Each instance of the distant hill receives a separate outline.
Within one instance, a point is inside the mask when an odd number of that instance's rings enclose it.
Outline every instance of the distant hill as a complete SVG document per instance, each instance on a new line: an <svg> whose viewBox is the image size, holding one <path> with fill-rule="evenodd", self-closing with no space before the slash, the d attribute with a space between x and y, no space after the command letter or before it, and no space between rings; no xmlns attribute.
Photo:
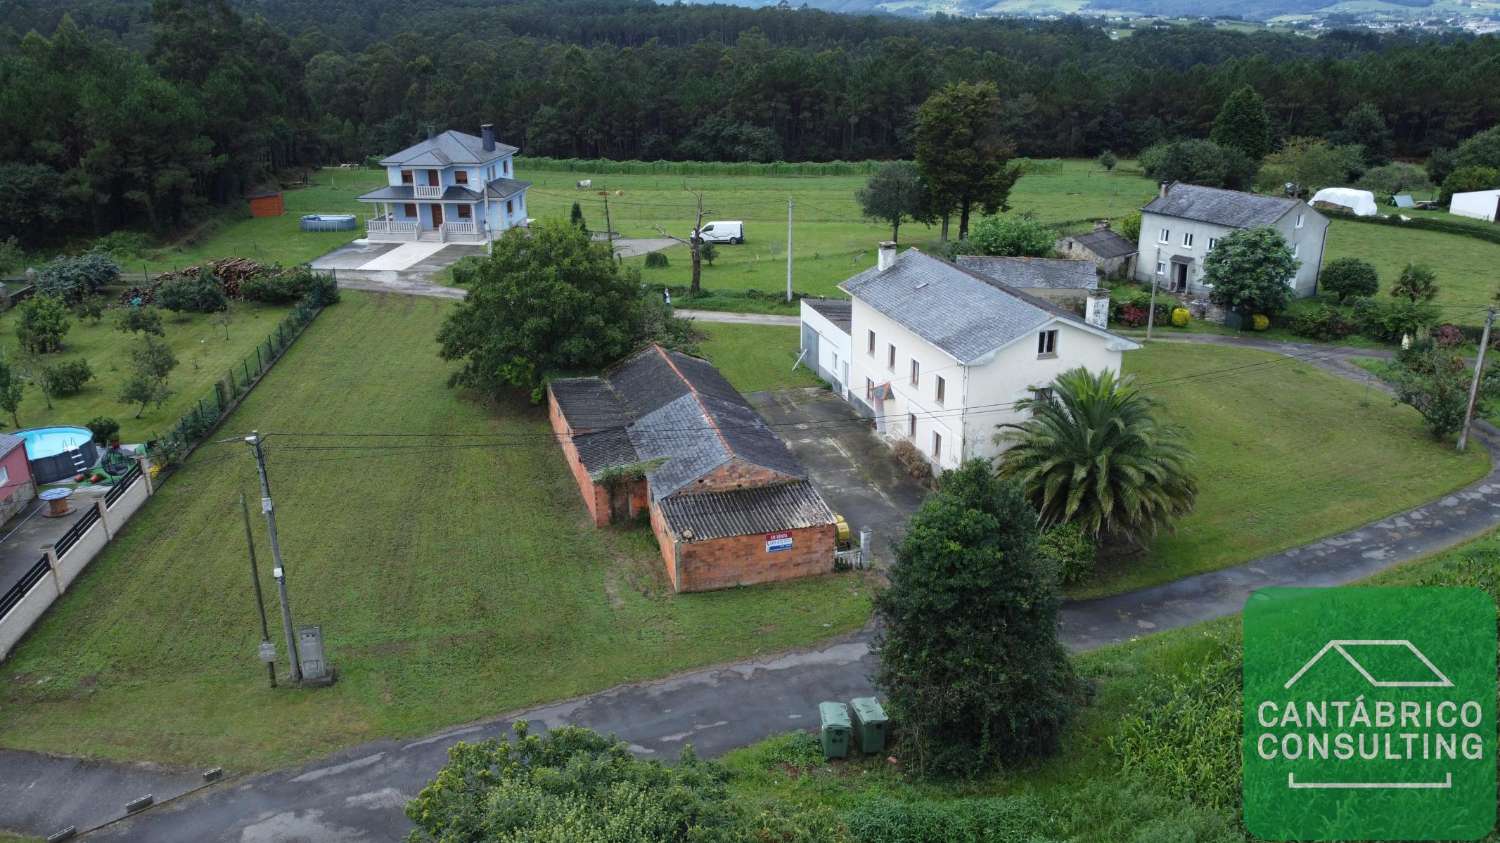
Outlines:
<svg viewBox="0 0 1500 843"><path fill-rule="evenodd" d="M795 7L806 6L826 11L853 14L885 14L907 16L921 16L941 13L959 15L1007 15L1030 16L1069 14L1131 14L1168 18L1191 17L1235 17L1251 20L1264 20L1286 15L1347 14L1352 11L1416 12L1440 8L1444 16L1468 17L1495 14L1495 7L1485 3L1459 3L1446 0L1382 0L1354 3L1343 0L804 0L790 4ZM735 5L758 8L778 5L779 0L695 0L699 2L725 2Z"/></svg>

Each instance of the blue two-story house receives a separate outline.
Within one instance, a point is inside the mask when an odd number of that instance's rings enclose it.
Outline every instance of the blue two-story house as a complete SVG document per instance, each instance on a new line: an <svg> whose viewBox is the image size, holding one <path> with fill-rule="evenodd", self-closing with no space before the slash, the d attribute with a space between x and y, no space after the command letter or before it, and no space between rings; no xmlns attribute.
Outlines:
<svg viewBox="0 0 1500 843"><path fill-rule="evenodd" d="M377 242L430 241L439 242L485 242L510 228L526 223L526 192L531 183L514 179L513 157L519 149L496 141L492 124L484 124L479 136L448 130L381 160L388 173L388 185L360 196L358 200L380 206L367 223L367 239Z"/></svg>

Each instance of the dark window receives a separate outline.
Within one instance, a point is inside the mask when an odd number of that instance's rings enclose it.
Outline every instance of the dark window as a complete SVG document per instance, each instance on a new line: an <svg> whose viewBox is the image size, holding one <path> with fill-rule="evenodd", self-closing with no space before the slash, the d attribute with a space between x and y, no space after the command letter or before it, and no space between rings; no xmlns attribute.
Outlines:
<svg viewBox="0 0 1500 843"><path fill-rule="evenodd" d="M1056 355L1057 330L1041 331L1038 336L1038 357L1051 357Z"/></svg>
<svg viewBox="0 0 1500 843"><path fill-rule="evenodd" d="M945 379L937 375L935 383L935 400L940 405L944 403L945 397Z"/></svg>
<svg viewBox="0 0 1500 843"><path fill-rule="evenodd" d="M866 394L867 400L874 401L874 395L875 387L872 379L868 378L866 380Z"/></svg>
<svg viewBox="0 0 1500 843"><path fill-rule="evenodd" d="M403 184L412 184L414 181L413 172L409 170L403 170L401 173L401 180Z"/></svg>
<svg viewBox="0 0 1500 843"><path fill-rule="evenodd" d="M418 214L417 209L417 205L413 203L407 203L405 206L405 215L411 217L416 217Z"/></svg>
<svg viewBox="0 0 1500 843"><path fill-rule="evenodd" d="M468 219L472 218L472 206L468 205L461 205L463 204L457 206L457 216L461 219Z"/></svg>
<svg viewBox="0 0 1500 843"><path fill-rule="evenodd" d="M941 433L934 431L933 436L932 454L934 461L941 460L942 440Z"/></svg>
<svg viewBox="0 0 1500 843"><path fill-rule="evenodd" d="M870 355L873 356L876 344L876 336L874 331L872 330L867 331L867 350Z"/></svg>
<svg viewBox="0 0 1500 843"><path fill-rule="evenodd" d="M908 419L909 437L915 438L917 431L917 417L913 414L908 413Z"/></svg>
<svg viewBox="0 0 1500 843"><path fill-rule="evenodd" d="M912 359L911 363L910 384L915 387L919 385L920 371L920 365L916 359Z"/></svg>
<svg viewBox="0 0 1500 843"><path fill-rule="evenodd" d="M509 215L513 213L513 200L506 200L506 214Z"/></svg>
<svg viewBox="0 0 1500 843"><path fill-rule="evenodd" d="M894 371L894 366L896 358L896 347L892 344L888 344L888 369Z"/></svg>
<svg viewBox="0 0 1500 843"><path fill-rule="evenodd" d="M455 184L468 184L468 172L463 170L455 171Z"/></svg>

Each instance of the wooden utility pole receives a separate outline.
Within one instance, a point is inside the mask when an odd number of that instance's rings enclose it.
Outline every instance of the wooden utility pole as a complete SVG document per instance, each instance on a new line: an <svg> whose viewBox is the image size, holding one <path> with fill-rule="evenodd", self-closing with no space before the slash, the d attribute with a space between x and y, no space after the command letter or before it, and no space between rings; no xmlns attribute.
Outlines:
<svg viewBox="0 0 1500 843"><path fill-rule="evenodd" d="M1151 340L1154 323L1154 308L1157 289L1157 276L1153 273L1151 292L1148 309L1148 318L1146 336L1146 340Z"/></svg>
<svg viewBox="0 0 1500 843"><path fill-rule="evenodd" d="M606 235L612 259L616 256L613 248L613 232L610 213L608 191L606 188L603 192L603 205L606 218Z"/></svg>
<svg viewBox="0 0 1500 843"><path fill-rule="evenodd" d="M793 200L789 195L788 202L788 209L786 263L786 300L789 304L793 299L793 210L794 204Z"/></svg>
<svg viewBox="0 0 1500 843"><path fill-rule="evenodd" d="M1462 451L1466 448L1469 431L1476 406L1479 389L1482 377L1486 353L1496 312L1492 305L1488 310L1471 383L1464 420L1457 443L1457 450Z"/></svg>
<svg viewBox="0 0 1500 843"><path fill-rule="evenodd" d="M260 650L267 667L270 687L275 689L276 685L274 654L274 646L271 644L262 590L258 575L258 569L247 501L245 495L241 492L240 501L245 531L254 591L262 633ZM270 658L265 658L269 652Z"/></svg>

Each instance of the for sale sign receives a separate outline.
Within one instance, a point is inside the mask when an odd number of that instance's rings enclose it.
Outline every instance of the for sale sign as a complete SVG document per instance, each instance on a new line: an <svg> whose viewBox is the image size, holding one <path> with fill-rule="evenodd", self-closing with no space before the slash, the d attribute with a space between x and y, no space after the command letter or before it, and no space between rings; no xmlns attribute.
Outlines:
<svg viewBox="0 0 1500 843"><path fill-rule="evenodd" d="M770 553L789 550L793 547L793 540L791 532L779 532L775 533L766 534L766 552Z"/></svg>

